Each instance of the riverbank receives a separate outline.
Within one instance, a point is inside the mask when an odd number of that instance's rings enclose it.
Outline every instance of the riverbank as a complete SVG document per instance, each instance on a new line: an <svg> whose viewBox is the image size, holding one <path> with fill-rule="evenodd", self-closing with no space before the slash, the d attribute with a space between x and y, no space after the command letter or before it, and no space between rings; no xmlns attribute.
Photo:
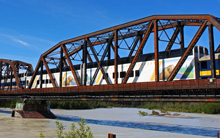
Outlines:
<svg viewBox="0 0 220 138"><path fill-rule="evenodd" d="M138 108L153 109L157 109L165 111L183 112L190 113L198 113L215 114L219 114L220 112L220 103L207 103L197 102L199 103L194 102L190 103L182 102L115 102L95 101L47 101L47 104L50 104L50 107L56 109L86 109L105 108L117 107L124 108ZM18 100L0 100L0 107L5 107L14 108L17 102L18 103L22 101ZM40 104L40 102L38 101L26 101L29 103L36 103Z"/></svg>
<svg viewBox="0 0 220 138"><path fill-rule="evenodd" d="M182 116L189 117L191 118L187 118L177 117L176 118L161 116L139 116L138 113L139 110L150 113L152 112L152 110L133 108L98 108L100 109L80 110L68 110L52 109L52 112L57 115L57 116L68 130L69 130L72 122L77 122L82 118L86 119L87 123L91 128L91 129L94 134L95 138L107 138L108 133L115 133L118 138L132 138L153 137L174 138L179 137L184 138L199 138L216 137L218 132L220 129L219 122L220 124L220 116L218 115L179 113ZM48 138L52 137L56 137L56 129L55 120L49 119L31 119L11 118L10 113L11 109L7 108L0 108L0 137L19 138L36 138L40 136L41 130ZM171 112L172 115L176 112Z"/></svg>

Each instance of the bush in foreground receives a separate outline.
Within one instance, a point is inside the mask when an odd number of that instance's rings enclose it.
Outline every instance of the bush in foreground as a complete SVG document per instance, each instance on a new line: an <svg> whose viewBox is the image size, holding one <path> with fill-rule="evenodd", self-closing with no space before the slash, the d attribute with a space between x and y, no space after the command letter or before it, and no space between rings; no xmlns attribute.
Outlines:
<svg viewBox="0 0 220 138"><path fill-rule="evenodd" d="M86 126L86 121L83 119L82 118L80 122L78 122L79 128L76 127L75 123L72 123L72 125L71 130L67 133L65 133L63 132L65 128L64 127L62 123L61 122L60 123L58 119L56 122L57 130L57 134L58 138L93 138L93 132L92 134L91 130L89 126ZM45 138L44 134L41 131L40 136L41 138Z"/></svg>

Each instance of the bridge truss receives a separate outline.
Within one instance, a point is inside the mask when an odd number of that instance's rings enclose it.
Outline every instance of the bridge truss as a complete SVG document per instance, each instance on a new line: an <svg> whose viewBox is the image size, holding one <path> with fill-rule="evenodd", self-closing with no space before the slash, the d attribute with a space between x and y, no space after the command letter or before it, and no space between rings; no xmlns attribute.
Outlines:
<svg viewBox="0 0 220 138"><path fill-rule="evenodd" d="M211 15L155 15L112 27L92 33L66 40L59 43L41 55L28 87L29 89L23 91L3 92L5 96L27 94L42 96L74 96L78 96L80 100L86 99L87 96L111 96L114 92L114 90L109 90L110 87L122 93L117 93L116 95L132 96L139 95L153 95L155 101L155 94L160 96L169 95L172 100L172 95L180 95L179 91L184 95L190 97L190 95L199 96L198 90L202 92L203 96L212 94L215 99L219 92L218 85L219 80L215 79L216 75L214 55L215 51L214 46L213 26L220 32L220 19ZM214 85L208 80L176 81L172 82L174 78L192 50L204 33L208 27L208 37L206 41L208 40L210 55L212 76ZM129 77L137 61L141 54L149 50L151 48L153 49L155 64L155 82L130 84L127 83ZM179 61L166 81L161 83L159 80L159 61L160 57L159 53L162 51L167 51L167 57L169 57L169 51L175 46L181 49L186 48ZM118 58L131 57L131 63L123 79L122 83L118 84ZM62 75L65 70L65 67L69 67L76 82L77 87L64 88L62 85ZM109 61L114 59L114 82L111 82L108 75L106 74L104 66L109 65L105 61ZM87 67L88 63L92 63L97 67L89 86L86 86L87 76ZM53 88L42 88L43 72L44 68L46 70L53 85ZM107 85L93 86L96 78L100 70ZM197 29L195 33L190 35L192 39L187 44L185 41L186 34L188 28L190 29ZM34 80L35 80L37 74L40 74L40 87L43 89L32 89ZM60 73L59 81L55 79L51 72L51 68L56 68ZM74 67L75 64L82 64L82 73L78 75ZM136 85L140 85L139 89L131 90L124 87L132 88L133 85L136 89ZM199 86L203 84L208 83L206 88ZM191 88L191 84L197 84L196 87ZM216 52L219 52L220 48L216 48ZM108 90L109 94L105 93L104 90ZM100 95L100 89L103 93ZM205 98L206 101L209 98ZM163 47L160 46L162 43Z"/></svg>
<svg viewBox="0 0 220 138"><path fill-rule="evenodd" d="M0 81L1 87L0 85L0 90L12 90L13 87L17 89L24 89L24 87L22 87L20 78L19 73L24 73L33 72L33 68L31 64L16 60L0 59ZM16 82L14 85L12 79L15 78L15 82ZM8 83L8 79L10 79L10 83Z"/></svg>

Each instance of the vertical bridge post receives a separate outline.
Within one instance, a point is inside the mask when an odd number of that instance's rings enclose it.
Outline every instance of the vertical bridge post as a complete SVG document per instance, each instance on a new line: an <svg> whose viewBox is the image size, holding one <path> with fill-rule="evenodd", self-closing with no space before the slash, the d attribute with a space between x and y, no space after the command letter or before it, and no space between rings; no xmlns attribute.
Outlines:
<svg viewBox="0 0 220 138"><path fill-rule="evenodd" d="M215 64L215 60L214 45L213 30L213 25L210 23L208 23L208 29L209 37L209 41L210 55L211 67L210 65L211 69L211 74L212 78L216 78L216 73Z"/></svg>
<svg viewBox="0 0 220 138"><path fill-rule="evenodd" d="M118 84L118 30L116 30L115 33L115 46L114 53L115 51L114 55L115 53L114 67L114 84Z"/></svg>
<svg viewBox="0 0 220 138"><path fill-rule="evenodd" d="M155 82L158 82L159 80L159 63L158 48L158 20L155 20L154 23L154 44L155 58Z"/></svg>

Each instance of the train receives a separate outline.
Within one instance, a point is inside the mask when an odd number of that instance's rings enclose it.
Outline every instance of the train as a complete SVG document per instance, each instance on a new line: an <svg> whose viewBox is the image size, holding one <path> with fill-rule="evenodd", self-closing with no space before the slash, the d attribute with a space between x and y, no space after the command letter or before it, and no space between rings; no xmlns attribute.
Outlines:
<svg viewBox="0 0 220 138"><path fill-rule="evenodd" d="M174 79L175 80L200 79L203 79L211 77L210 60L207 48L200 46L195 46L190 54L178 72ZM128 79L127 83L146 82L151 82L155 81L155 68L154 53L150 53L146 54L142 54L137 61ZM186 51L186 47L182 49L177 49L168 51L164 51L159 53L159 81L166 81L169 76L184 52ZM66 87L77 86L76 82L69 67L68 66L63 68L61 85L60 82L60 73L59 68L50 69L57 85L58 86L62 85L62 87ZM118 59L118 83L120 84L124 78L129 67L134 57L126 57ZM43 70L43 77L41 83L40 76L40 72L38 72L34 80L32 85L32 89L35 88L40 88L40 84L42 83L42 88L49 88L53 87L52 83L46 70ZM102 66L110 83L113 84L114 82L114 59L103 61ZM86 85L91 85L92 79L96 69L99 65L95 62L87 64L87 80ZM19 76L21 85L23 88L27 88L29 84L33 74L33 72L29 72L27 73L20 73ZM107 84L105 80L101 71L99 70L96 78L93 82L93 85L102 85ZM13 78L11 83L9 79L5 85L4 83L4 90L9 89L12 83L11 89L17 89L16 85L15 78ZM77 65L73 65L79 78L81 81L82 64ZM219 78L219 58L220 54L215 54L216 58L216 74ZM4 77L3 75L1 82L1 86L3 87Z"/></svg>

